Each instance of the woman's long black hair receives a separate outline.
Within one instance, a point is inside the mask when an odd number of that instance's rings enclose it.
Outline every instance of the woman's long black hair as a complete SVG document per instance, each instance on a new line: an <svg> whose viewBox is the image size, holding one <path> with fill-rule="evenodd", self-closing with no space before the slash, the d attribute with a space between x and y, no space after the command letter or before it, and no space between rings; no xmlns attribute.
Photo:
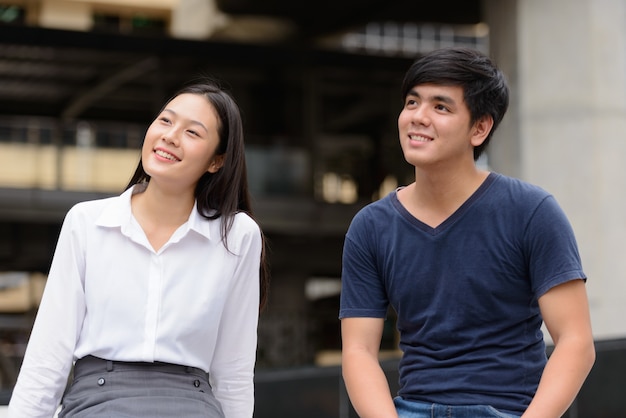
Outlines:
<svg viewBox="0 0 626 418"><path fill-rule="evenodd" d="M218 120L218 127L219 143L215 154L225 156L222 168L214 173L205 172L198 182L195 191L195 195L199 214L208 219L223 218L221 236L227 248L227 237L234 221L235 213L244 212L255 219L251 205L251 198L248 187L242 118L238 106L230 94L223 89L213 80L205 79L183 87L168 100L165 105L181 94L195 94L204 97L214 107ZM269 268L266 256L266 240L262 233L262 246L260 276L260 308L263 309L267 303L269 287ZM138 183L150 181L150 176L146 173L140 160L136 169L126 189Z"/></svg>

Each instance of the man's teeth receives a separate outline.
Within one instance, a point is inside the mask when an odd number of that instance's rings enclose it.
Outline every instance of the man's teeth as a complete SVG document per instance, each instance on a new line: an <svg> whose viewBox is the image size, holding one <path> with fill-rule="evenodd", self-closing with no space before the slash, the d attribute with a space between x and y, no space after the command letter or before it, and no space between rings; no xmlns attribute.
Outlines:
<svg viewBox="0 0 626 418"><path fill-rule="evenodd" d="M177 161L178 159L174 156L168 153L161 150L156 150L155 153L160 156L164 158L168 159L172 161Z"/></svg>
<svg viewBox="0 0 626 418"><path fill-rule="evenodd" d="M418 135L410 135L410 139L415 141L424 142L429 142L431 139Z"/></svg>

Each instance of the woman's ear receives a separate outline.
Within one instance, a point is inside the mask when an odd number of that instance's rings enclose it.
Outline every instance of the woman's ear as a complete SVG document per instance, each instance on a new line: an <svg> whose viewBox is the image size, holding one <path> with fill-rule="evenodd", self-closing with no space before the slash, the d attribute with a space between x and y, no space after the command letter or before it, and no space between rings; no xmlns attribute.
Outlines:
<svg viewBox="0 0 626 418"><path fill-rule="evenodd" d="M223 166L224 162L224 155L222 154L223 155L218 155L214 157L207 170L207 172L211 173L215 173L220 170Z"/></svg>
<svg viewBox="0 0 626 418"><path fill-rule="evenodd" d="M490 115L485 115L475 122L472 128L471 143L474 147L481 145L490 133L493 126L493 119Z"/></svg>

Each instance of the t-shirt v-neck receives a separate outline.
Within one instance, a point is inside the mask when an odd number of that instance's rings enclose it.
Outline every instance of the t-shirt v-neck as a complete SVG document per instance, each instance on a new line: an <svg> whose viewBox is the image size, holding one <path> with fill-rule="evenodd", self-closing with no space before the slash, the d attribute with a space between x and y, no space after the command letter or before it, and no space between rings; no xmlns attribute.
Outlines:
<svg viewBox="0 0 626 418"><path fill-rule="evenodd" d="M432 227L410 213L406 207L402 204L398 198L397 193L401 188L399 188L392 194L391 202L400 215L410 223L421 230L432 235L436 235L445 230L463 216L473 204L475 202L485 193L498 176L495 172L490 172L487 177L467 200L448 217L436 227Z"/></svg>

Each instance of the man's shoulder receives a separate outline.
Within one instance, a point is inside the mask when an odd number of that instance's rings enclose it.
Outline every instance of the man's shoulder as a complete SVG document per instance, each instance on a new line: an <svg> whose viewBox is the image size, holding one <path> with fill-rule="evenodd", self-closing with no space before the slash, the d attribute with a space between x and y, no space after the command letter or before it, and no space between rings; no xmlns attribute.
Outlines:
<svg viewBox="0 0 626 418"><path fill-rule="evenodd" d="M513 202L524 201L531 201L542 200L551 195L547 190L540 186L521 179L497 173L493 185L494 189L498 195L505 194L509 196Z"/></svg>
<svg viewBox="0 0 626 418"><path fill-rule="evenodd" d="M397 216L398 212L395 206L394 200L397 201L394 191L388 195L380 199L370 203L361 208L354 216L351 221L346 235L353 238L358 237L362 240L371 238L374 236L380 236L384 231L388 230L393 223L397 221Z"/></svg>
<svg viewBox="0 0 626 418"><path fill-rule="evenodd" d="M393 200L397 200L397 198L394 191L379 199L367 204L357 211L352 221L356 220L367 219L371 221L381 220L388 217L394 206Z"/></svg>

